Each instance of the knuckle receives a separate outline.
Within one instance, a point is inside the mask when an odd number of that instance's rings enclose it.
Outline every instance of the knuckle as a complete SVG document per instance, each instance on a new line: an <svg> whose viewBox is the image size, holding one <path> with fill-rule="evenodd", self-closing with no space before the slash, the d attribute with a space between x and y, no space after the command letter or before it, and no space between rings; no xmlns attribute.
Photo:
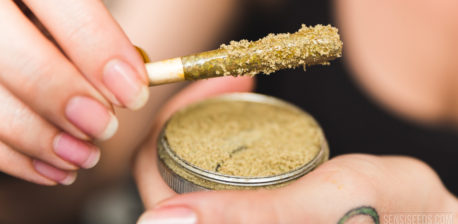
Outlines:
<svg viewBox="0 0 458 224"><path fill-rule="evenodd" d="M411 169L424 171L428 173L435 173L435 172L428 164L421 160L413 157L403 156L402 157L398 157L398 160L402 160L403 161L398 161L403 163Z"/></svg>
<svg viewBox="0 0 458 224"><path fill-rule="evenodd" d="M6 115L1 117L7 118L0 126L0 137L8 142L14 143L14 144L18 149L23 150L29 154L41 158L48 154L50 150L49 143L47 138L50 127L44 122L40 122L41 118L24 106L14 104L3 110L9 110L8 115L0 113L0 115ZM28 124L35 124L35 129L28 129ZM35 136L40 136L38 142L30 142L38 138Z"/></svg>
<svg viewBox="0 0 458 224"><path fill-rule="evenodd" d="M380 165L370 157L361 156L351 157L354 162L348 161L342 161L330 162L325 164L317 170L319 178L320 184L324 186L329 186L333 189L337 189L340 192L357 197L362 200L375 203L378 195L380 194L378 185L380 186L378 175ZM358 166L353 163L358 163L358 159L364 159L363 162L364 166ZM369 161L364 161L364 160L369 159ZM345 157L341 157L343 160Z"/></svg>
<svg viewBox="0 0 458 224"><path fill-rule="evenodd" d="M68 29L64 39L65 41L69 41L70 43L75 42L81 42L82 40L86 40L89 35L91 40L96 40L104 32L96 32L98 30L95 15L91 15L89 12L82 11L77 14L76 18L66 22L70 24L66 27L71 27L71 29Z"/></svg>
<svg viewBox="0 0 458 224"><path fill-rule="evenodd" d="M397 166L399 170L402 170L402 172L399 172L398 175L402 175L404 179L405 178L414 178L424 183L429 183L429 186L437 187L438 185L442 186L442 182L439 176L432 167L423 161L419 159L413 157L403 156L389 156L385 158L391 160L391 164L393 164L393 167Z"/></svg>
<svg viewBox="0 0 458 224"><path fill-rule="evenodd" d="M50 60L51 56L45 53L39 58L28 58L23 61L23 67L21 72L22 74L20 80L20 89L16 86L17 92L24 94L28 94L36 96L40 94L29 94L32 93L37 93L37 91L41 91L46 88L49 84L52 78L52 70L54 63Z"/></svg>
<svg viewBox="0 0 458 224"><path fill-rule="evenodd" d="M0 114L2 117L4 122L2 122L0 129L3 135L7 135L11 137L17 138L21 138L26 139L26 136L24 136L24 124L28 123L32 120L36 118L36 115L31 112L28 108L15 102L10 102L14 100L12 100L8 102L4 102L7 104Z"/></svg>

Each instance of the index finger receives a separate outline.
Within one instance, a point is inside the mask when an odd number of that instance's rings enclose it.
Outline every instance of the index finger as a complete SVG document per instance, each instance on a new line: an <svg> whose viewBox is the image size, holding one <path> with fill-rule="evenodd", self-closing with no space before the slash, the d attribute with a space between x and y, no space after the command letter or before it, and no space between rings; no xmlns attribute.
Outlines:
<svg viewBox="0 0 458 224"><path fill-rule="evenodd" d="M102 1L84 0L70 0L66 1L52 0L26 0L24 1L37 16L41 22L45 25L64 52L94 86L108 98L114 104L125 106L131 109L139 109L146 103L148 96L147 77L143 62L141 58L122 30L104 6Z"/></svg>

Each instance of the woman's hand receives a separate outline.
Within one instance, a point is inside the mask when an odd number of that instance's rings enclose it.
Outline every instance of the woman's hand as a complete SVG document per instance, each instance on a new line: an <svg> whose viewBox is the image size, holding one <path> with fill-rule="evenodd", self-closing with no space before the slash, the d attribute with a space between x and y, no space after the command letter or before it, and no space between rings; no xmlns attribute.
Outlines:
<svg viewBox="0 0 458 224"><path fill-rule="evenodd" d="M153 180L153 175L149 175L149 180L139 179L139 185L147 209L149 209L139 220L139 224L160 223L257 223L348 223L389 223L390 216L404 212L410 211L412 215L419 214L427 215L437 211L449 220L458 218L458 202L444 187L435 173L426 165L419 161L410 158L395 156L375 156L354 154L337 157L325 163L314 171L301 178L295 182L283 188L272 190L240 191L215 191L201 192L179 195L175 194L158 183L160 179ZM153 174L156 164L151 163L149 167L142 167L142 173ZM166 196L158 197L161 192L151 193L151 191L161 191ZM143 174L143 179L148 176ZM160 185L160 189L154 185Z"/></svg>
<svg viewBox="0 0 458 224"><path fill-rule="evenodd" d="M273 190L233 191L216 191L200 192L178 195L170 189L162 179L158 171L156 161L156 138L161 126L173 111L192 102L209 96L226 92L250 90L251 84L249 80L226 78L195 83L180 93L165 106L154 127L151 139L141 147L134 164L134 174L147 211L139 220L140 224L155 223L357 223L380 223L385 214L409 211L418 213L429 212L451 212L457 219L458 202L444 187L436 174L425 164L415 159L397 156L348 155L334 158L288 186Z"/></svg>
<svg viewBox="0 0 458 224"><path fill-rule="evenodd" d="M100 150L87 141L94 139L104 140L110 138L117 130L117 120L113 114L111 103L133 109L137 109L143 106L148 98L147 79L142 60L132 45L100 1L82 0L59 1L55 0L40 1L36 0L25 0L16 4L29 8L51 35L53 40L48 39L21 11L13 1L0 1L0 50L0 104L0 167L0 171L33 182L47 185L72 183L76 176L75 170L79 168L91 168L96 164L100 155Z"/></svg>

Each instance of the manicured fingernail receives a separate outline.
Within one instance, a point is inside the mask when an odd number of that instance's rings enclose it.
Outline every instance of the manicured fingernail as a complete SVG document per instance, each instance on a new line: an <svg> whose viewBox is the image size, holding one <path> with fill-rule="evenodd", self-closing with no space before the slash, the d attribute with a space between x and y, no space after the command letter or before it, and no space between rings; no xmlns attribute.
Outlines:
<svg viewBox="0 0 458 224"><path fill-rule="evenodd" d="M42 175L63 185L71 185L76 179L76 172L72 171L68 172L58 169L43 162L34 159L33 163L34 169Z"/></svg>
<svg viewBox="0 0 458 224"><path fill-rule="evenodd" d="M183 207L179 207L173 206L175 207L162 207L152 211L146 214L141 217L137 224L193 224L197 223L197 216L195 212L189 208Z"/></svg>
<svg viewBox="0 0 458 224"><path fill-rule="evenodd" d="M99 160L100 156L100 150L94 146L82 141L77 139L70 135L65 133L61 133L56 136L54 140L54 149L55 153L63 159L87 169L95 166Z"/></svg>
<svg viewBox="0 0 458 224"><path fill-rule="evenodd" d="M113 59L107 63L104 69L103 74L103 81L106 86L124 105L130 109L134 110L139 109L145 105L148 99L149 95L149 90L147 86L141 80L139 76L130 65L118 59Z"/></svg>
<svg viewBox="0 0 458 224"><path fill-rule="evenodd" d="M67 118L76 126L86 133L100 140L105 140L111 138L115 133L118 127L118 122L115 116L104 106L100 103L91 98L87 97L80 96L76 96L71 99L68 103L65 110Z"/></svg>

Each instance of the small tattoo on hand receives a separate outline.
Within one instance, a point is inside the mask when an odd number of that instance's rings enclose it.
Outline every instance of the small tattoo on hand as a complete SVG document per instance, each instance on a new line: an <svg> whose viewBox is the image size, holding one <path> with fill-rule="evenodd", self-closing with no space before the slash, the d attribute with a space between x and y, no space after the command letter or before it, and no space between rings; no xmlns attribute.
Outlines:
<svg viewBox="0 0 458 224"><path fill-rule="evenodd" d="M359 216L367 216L371 218L374 224L380 224L380 221L379 216L377 212L373 207L367 206L363 206L359 207L352 209L345 214L338 222L338 224L343 224L347 223L347 221L354 217Z"/></svg>

